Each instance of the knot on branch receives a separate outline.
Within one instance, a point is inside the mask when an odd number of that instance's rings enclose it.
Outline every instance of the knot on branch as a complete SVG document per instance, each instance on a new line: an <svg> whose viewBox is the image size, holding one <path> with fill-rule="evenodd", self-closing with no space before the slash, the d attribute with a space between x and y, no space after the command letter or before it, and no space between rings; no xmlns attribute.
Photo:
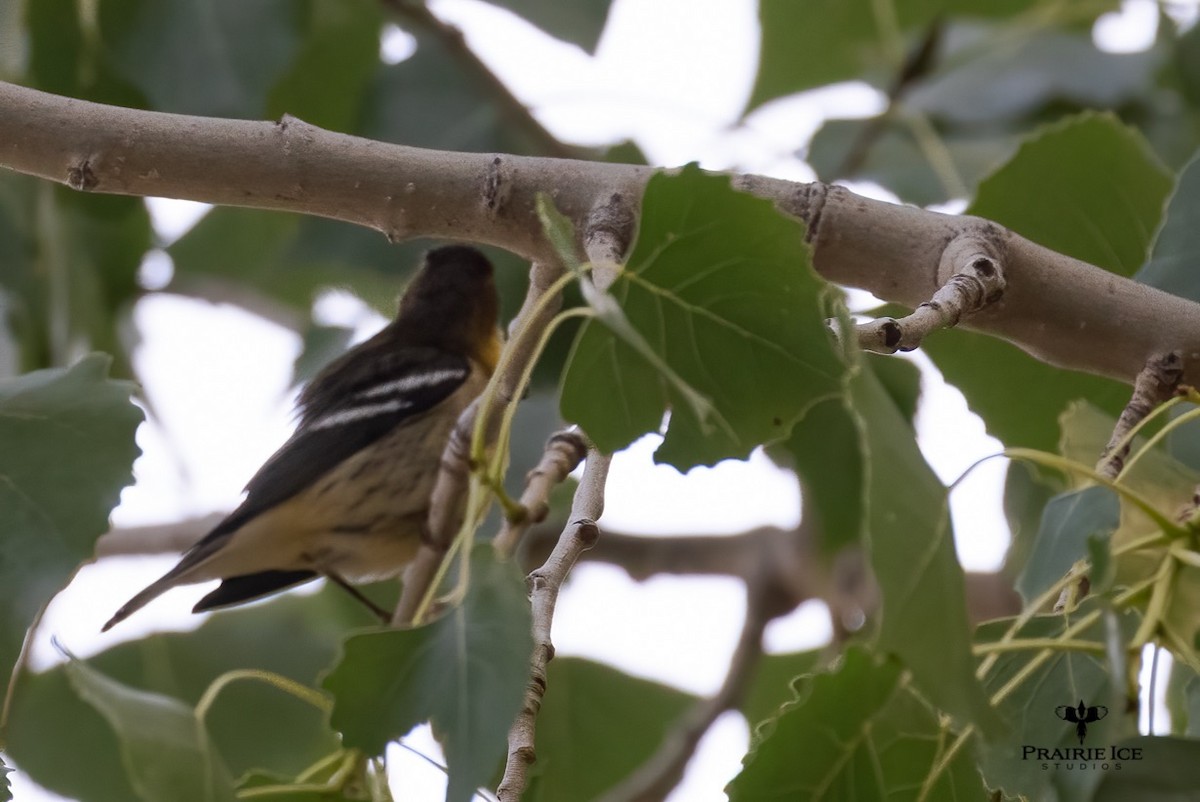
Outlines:
<svg viewBox="0 0 1200 802"><path fill-rule="evenodd" d="M860 348L877 353L890 354L900 351L910 351L920 346L926 336L938 328L955 326L965 317L1001 300L1007 285L1003 270L991 244L975 234L965 234L955 238L943 251L940 273L950 272L942 285L929 300L922 303L909 315L898 320L891 317L884 317L855 326L855 335Z"/></svg>
<svg viewBox="0 0 1200 802"><path fill-rule="evenodd" d="M66 182L69 187L78 191L87 192L94 190L100 182L93 169L89 158L84 158L81 162L68 168L66 178Z"/></svg>

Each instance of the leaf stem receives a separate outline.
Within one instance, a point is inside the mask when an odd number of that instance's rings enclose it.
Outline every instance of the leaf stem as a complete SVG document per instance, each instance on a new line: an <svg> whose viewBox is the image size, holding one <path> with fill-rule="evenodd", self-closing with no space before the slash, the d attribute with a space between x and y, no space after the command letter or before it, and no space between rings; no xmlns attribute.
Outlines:
<svg viewBox="0 0 1200 802"><path fill-rule="evenodd" d="M320 692L278 673L257 669L235 669L218 676L208 687L196 705L195 712L198 719L203 722L220 692L234 682L242 680L256 680L270 685L297 698L327 714L332 708L332 702Z"/></svg>

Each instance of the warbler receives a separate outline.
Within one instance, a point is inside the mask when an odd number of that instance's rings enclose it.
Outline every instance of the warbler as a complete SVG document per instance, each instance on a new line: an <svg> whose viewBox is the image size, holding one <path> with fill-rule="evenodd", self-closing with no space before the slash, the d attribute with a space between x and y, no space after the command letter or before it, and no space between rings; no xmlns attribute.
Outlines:
<svg viewBox="0 0 1200 802"><path fill-rule="evenodd" d="M172 587L220 579L221 584L195 604L194 613L239 604L324 576L359 596L349 583L374 581L398 576L419 546L443 449L460 413L482 392L497 363L502 342L498 322L498 303L491 262L475 248L457 245L431 250L400 300L397 317L373 337L348 351L321 371L299 395L299 423L294 434L249 480L244 502L184 554L177 565L122 606L102 628L106 631Z"/></svg>

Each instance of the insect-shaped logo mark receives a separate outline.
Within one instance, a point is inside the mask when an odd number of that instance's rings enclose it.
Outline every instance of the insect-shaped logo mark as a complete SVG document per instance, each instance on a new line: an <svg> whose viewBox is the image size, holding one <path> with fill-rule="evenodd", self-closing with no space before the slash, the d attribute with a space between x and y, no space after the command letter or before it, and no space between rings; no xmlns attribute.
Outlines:
<svg viewBox="0 0 1200 802"><path fill-rule="evenodd" d="M1055 711L1056 715L1061 719L1076 724L1076 730L1081 746L1084 742L1087 731L1087 724L1096 722L1106 717L1108 713L1108 708L1103 706L1085 706L1081 698L1077 707L1067 706L1058 706Z"/></svg>

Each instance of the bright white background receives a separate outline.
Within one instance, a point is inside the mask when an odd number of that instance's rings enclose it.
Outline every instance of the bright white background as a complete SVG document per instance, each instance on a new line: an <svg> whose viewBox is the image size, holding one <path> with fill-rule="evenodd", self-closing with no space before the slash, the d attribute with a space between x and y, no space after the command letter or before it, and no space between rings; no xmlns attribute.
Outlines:
<svg viewBox="0 0 1200 802"><path fill-rule="evenodd" d="M850 84L771 103L738 123L753 82L760 33L752 0L709 0L699 14L694 0L616 0L596 57L548 38L518 18L474 0L435 0L437 14L463 28L471 44L552 132L569 141L598 145L632 138L655 164L671 166L698 160L705 169L750 171L798 180L815 177L793 153L826 115L868 115L882 109L883 98L869 86ZM300 347L297 336L236 309L162 295L141 301L134 315L145 340L135 357L163 426L142 426L136 485L126 490L113 517L115 525L153 523L235 507L244 483L291 431L289 372ZM615 568L581 565L559 602L554 635L559 654L584 655L704 695L720 685L744 612L741 586L735 580L658 578L638 585ZM614 459L602 525L648 533L731 533L762 524L795 525L801 511L795 481L757 453L747 464L730 462L684 475L650 461L656 440L648 436ZM48 641L53 636L84 657L154 629L195 627L203 618L186 613L206 588L174 590L111 633L98 635L100 626L129 594L170 568L175 558L124 558L86 569L51 605L34 648L35 665L45 667L57 659ZM943 481L954 481L974 460L1001 450L954 389L947 387L926 359L917 355L925 379L918 429L922 449ZM978 469L956 490L952 506L960 558L971 570L998 568L1009 538L1000 505L1003 460L993 460ZM738 770L749 732L740 715L727 713L704 741L674 801L724 800L723 786ZM1126 0L1121 14L1102 18L1094 33L1104 47L1126 50L1146 48L1153 39L1157 12L1153 0ZM830 632L822 605L812 602L767 630L769 651L789 651L822 644ZM426 762L394 748L397 800L440 800L444 780ZM331 293L317 309L326 322L356 325L362 338L384 322L345 294ZM205 209L197 204L154 201L151 208L164 244L179 236ZM412 54L412 38L395 29L380 43L385 60L400 61ZM17 801L27 802L59 799L17 773L12 779ZM170 277L170 261L159 254L142 271L148 287L160 286ZM428 733L418 731L407 742L425 754L439 754ZM854 185L862 194L889 197L877 187Z"/></svg>

